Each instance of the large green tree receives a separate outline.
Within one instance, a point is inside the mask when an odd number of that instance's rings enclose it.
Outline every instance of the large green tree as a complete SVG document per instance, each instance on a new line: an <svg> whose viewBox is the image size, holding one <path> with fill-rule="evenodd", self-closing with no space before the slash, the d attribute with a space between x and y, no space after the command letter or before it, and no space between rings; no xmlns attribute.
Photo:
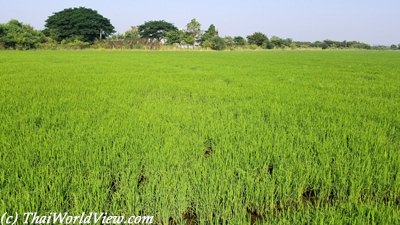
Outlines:
<svg viewBox="0 0 400 225"><path fill-rule="evenodd" d="M44 42L44 35L40 31L36 30L31 26L20 22L16 20L12 20L5 24L0 24L0 46L7 49L15 49L24 50L37 48L40 43Z"/></svg>
<svg viewBox="0 0 400 225"><path fill-rule="evenodd" d="M262 46L266 46L268 39L266 35L260 32L255 32L254 34L247 36L248 42L250 45L254 45L253 44L261 47Z"/></svg>
<svg viewBox="0 0 400 225"><path fill-rule="evenodd" d="M138 27L138 29L139 33L142 38L155 39L159 41L165 38L167 33L171 31L177 30L177 28L171 23L162 20L158 21L148 21Z"/></svg>
<svg viewBox="0 0 400 225"><path fill-rule="evenodd" d="M88 42L92 42L97 39L101 39L106 37L110 35L115 32L114 28L109 19L105 18L96 11L88 8L80 7L78 8L69 8L59 12L55 13L46 20L45 29L45 34L49 36L58 41L78 39L82 41Z"/></svg>

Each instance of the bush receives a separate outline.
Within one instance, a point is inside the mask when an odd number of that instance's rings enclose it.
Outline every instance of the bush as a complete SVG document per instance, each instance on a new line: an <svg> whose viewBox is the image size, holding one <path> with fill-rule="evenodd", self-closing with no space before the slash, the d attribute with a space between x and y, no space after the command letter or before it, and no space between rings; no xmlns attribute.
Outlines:
<svg viewBox="0 0 400 225"><path fill-rule="evenodd" d="M67 41L65 40L61 42L61 46L62 48L71 49L75 49L79 50L91 47L89 42L85 42L78 39L76 39L72 41Z"/></svg>
<svg viewBox="0 0 400 225"><path fill-rule="evenodd" d="M39 44L38 47L39 49L50 50L56 50L58 47L59 46L56 41L55 41L51 38L50 37L46 37L44 40L44 42Z"/></svg>
<svg viewBox="0 0 400 225"><path fill-rule="evenodd" d="M255 50L259 48L259 46L255 44L252 44L248 45L248 48L252 50Z"/></svg>
<svg viewBox="0 0 400 225"><path fill-rule="evenodd" d="M211 39L212 44L211 48L214 50L223 50L227 47L226 46L224 39L218 36L215 37Z"/></svg>
<svg viewBox="0 0 400 225"><path fill-rule="evenodd" d="M0 45L5 49L12 49L25 50L37 48L39 44L44 41L44 36L41 32L36 30L31 26L20 22L16 20L12 20L5 24L0 24Z"/></svg>
<svg viewBox="0 0 400 225"><path fill-rule="evenodd" d="M213 42L211 40L207 40L203 42L202 45L203 48L213 48L212 45L213 47Z"/></svg>

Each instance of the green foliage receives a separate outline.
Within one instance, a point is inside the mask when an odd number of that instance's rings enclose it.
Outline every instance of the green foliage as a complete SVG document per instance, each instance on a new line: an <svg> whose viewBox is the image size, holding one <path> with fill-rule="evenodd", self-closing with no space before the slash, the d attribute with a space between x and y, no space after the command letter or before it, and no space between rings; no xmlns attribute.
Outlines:
<svg viewBox="0 0 400 225"><path fill-rule="evenodd" d="M163 20L158 20L160 21L148 21L138 27L138 29L139 33L142 38L151 39L155 39L159 41L165 38L167 33L170 31L178 30L177 29L172 23L167 22Z"/></svg>
<svg viewBox="0 0 400 225"><path fill-rule="evenodd" d="M92 9L81 8L71 8L55 13L46 20L46 29L42 32L34 30L31 26L13 20L6 24L0 24L0 49L33 49L37 48L50 49L60 49L64 48L73 49L82 49L90 47L96 48L141 49L161 49L163 44L174 45L181 48L194 48L191 45L220 50L226 48L233 49L250 49L254 50L262 48L269 49L277 48L286 49L308 48L331 49L370 49L379 50L400 49L400 45L382 46L371 46L365 43L354 41L338 41L328 40L312 42L304 42L294 41L289 38L284 39L273 35L270 40L264 33L256 32L251 35L247 36L248 41L244 38L239 36L235 37L226 37L221 40L218 37L218 31L212 23L202 35L201 25L196 19L192 19L187 25L185 30L179 30L171 23L164 21L149 21L137 27L133 26L123 34L114 34L114 29L109 20L105 18ZM47 35L45 38L43 34Z"/></svg>
<svg viewBox="0 0 400 225"><path fill-rule="evenodd" d="M213 43L212 40L207 40L203 42L202 45L203 48L212 48L213 47Z"/></svg>
<svg viewBox="0 0 400 225"><path fill-rule="evenodd" d="M138 39L140 38L140 34L139 33L138 27L134 26L132 26L130 30L126 31L124 35L124 38L129 39Z"/></svg>
<svg viewBox="0 0 400 225"><path fill-rule="evenodd" d="M260 32L255 32L254 34L247 36L248 42L250 45L254 45L252 44L259 46L259 47L266 46L268 39L266 35Z"/></svg>
<svg viewBox="0 0 400 225"><path fill-rule="evenodd" d="M399 48L397 46L393 44L393 45L390 46L390 49L393 50L397 50Z"/></svg>
<svg viewBox="0 0 400 225"><path fill-rule="evenodd" d="M271 47L274 48L280 48L284 47L283 40L280 38L276 36L272 36L270 39Z"/></svg>
<svg viewBox="0 0 400 225"><path fill-rule="evenodd" d="M400 49L400 45L382 46L371 46L365 43L354 41L338 41L328 40L312 42L304 42L294 41L289 38L284 39L273 35L270 40L264 33L256 32L251 35L247 36L248 41L244 38L239 36L233 37L227 37L220 39L218 35L218 31L212 23L202 35L201 25L196 19L192 19L187 25L185 30L178 30L173 24L163 20L159 21L149 21L137 27L133 26L123 34L114 34L114 28L108 19L103 17L94 10L81 7L79 8L71 8L55 13L46 20L46 29L42 32L35 30L29 25L20 23L19 21L13 20L6 24L0 24L0 49L33 49L37 48L50 49L82 49L91 47L105 49L109 48L114 49L161 49L163 44L171 45L175 45L180 48L194 48L191 45L220 50L227 48L232 50L237 49L249 49L254 50L262 48L269 49L277 48L286 49L308 48L331 49L370 49L379 50Z"/></svg>
<svg viewBox="0 0 400 225"><path fill-rule="evenodd" d="M260 47L254 44L250 44L252 45L248 45L248 48L251 50L256 50L260 48Z"/></svg>
<svg viewBox="0 0 400 225"><path fill-rule="evenodd" d="M319 46L324 50L329 48L329 44L325 41L317 45Z"/></svg>
<svg viewBox="0 0 400 225"><path fill-rule="evenodd" d="M353 41L342 41L342 42L330 40L324 40L323 42L319 41L317 41L313 43L310 43L306 44L310 47L313 47L325 49L344 49L348 48L361 49L371 49L371 46L367 44L361 42Z"/></svg>
<svg viewBox="0 0 400 225"><path fill-rule="evenodd" d="M4 37L7 33L7 29L5 24L0 24L0 37Z"/></svg>
<svg viewBox="0 0 400 225"><path fill-rule="evenodd" d="M82 7L77 8L69 8L59 12L55 13L46 20L45 29L45 34L56 40L60 42L63 40L75 40L78 36L82 42L93 42L97 39L105 38L115 32L110 20L104 17L94 10Z"/></svg>
<svg viewBox="0 0 400 225"><path fill-rule="evenodd" d="M5 24L0 24L0 48L9 49L14 49L23 50L34 49L38 47L45 39L43 34L39 31L33 29L30 25L24 24L16 20L12 20Z"/></svg>
<svg viewBox="0 0 400 225"><path fill-rule="evenodd" d="M215 52L44 51L23 52L1 51L0 56L0 212L35 212L45 216L50 211L79 215L83 212L106 212L110 215L154 215L157 220L154 224L245 224L399 224L400 168L400 75L400 53L392 51L367 51Z"/></svg>
<svg viewBox="0 0 400 225"><path fill-rule="evenodd" d="M49 37L44 37L44 41L43 42L39 44L37 48L39 49L48 50L56 50L60 48L60 44L56 42L56 41Z"/></svg>
<svg viewBox="0 0 400 225"><path fill-rule="evenodd" d="M174 44L182 44L185 40L185 35L184 31L180 30L174 30L166 33L166 38L167 42L166 43L171 45Z"/></svg>
<svg viewBox="0 0 400 225"><path fill-rule="evenodd" d="M201 40L202 44L206 41L211 41L212 39L213 38L219 35L217 30L215 26L216 25L211 24L207 31L205 31L205 32L202 36Z"/></svg>
<svg viewBox="0 0 400 225"><path fill-rule="evenodd" d="M201 24L195 19L193 19L187 24L186 29L186 36L185 40L187 44L193 45L197 42L201 40Z"/></svg>
<svg viewBox="0 0 400 225"><path fill-rule="evenodd" d="M269 39L270 48L284 48L289 47L293 49L294 46L292 44L293 40L289 38L285 39L279 38L281 37L273 36Z"/></svg>
<svg viewBox="0 0 400 225"><path fill-rule="evenodd" d="M386 50L390 49L386 46L382 45L375 45L377 46L372 46L371 49L376 50Z"/></svg>
<svg viewBox="0 0 400 225"><path fill-rule="evenodd" d="M283 40L283 45L287 47L290 47L292 45L293 41L293 39L289 38L287 38Z"/></svg>
<svg viewBox="0 0 400 225"><path fill-rule="evenodd" d="M211 41L212 45L211 43L211 48L214 50L224 50L226 48L226 44L223 38L219 37L220 36L216 36L212 38Z"/></svg>
<svg viewBox="0 0 400 225"><path fill-rule="evenodd" d="M184 40L184 42L185 44L194 45L197 43L196 38L191 35L187 33L185 33Z"/></svg>
<svg viewBox="0 0 400 225"><path fill-rule="evenodd" d="M131 38L127 38L125 34L121 34L117 33L119 34L114 34L108 37L107 39L110 40L120 40L129 39Z"/></svg>
<svg viewBox="0 0 400 225"><path fill-rule="evenodd" d="M68 49L73 49L80 50L91 47L90 46L90 43L88 42L81 41L81 38L77 38L73 40L63 40L61 43L62 47Z"/></svg>
<svg viewBox="0 0 400 225"><path fill-rule="evenodd" d="M236 46L243 46L247 44L246 39L240 36L235 36L234 38L234 42Z"/></svg>
<svg viewBox="0 0 400 225"><path fill-rule="evenodd" d="M226 46L226 48L228 48L232 50L234 49L235 45L235 43L233 37L229 36L225 36L223 39L224 42Z"/></svg>

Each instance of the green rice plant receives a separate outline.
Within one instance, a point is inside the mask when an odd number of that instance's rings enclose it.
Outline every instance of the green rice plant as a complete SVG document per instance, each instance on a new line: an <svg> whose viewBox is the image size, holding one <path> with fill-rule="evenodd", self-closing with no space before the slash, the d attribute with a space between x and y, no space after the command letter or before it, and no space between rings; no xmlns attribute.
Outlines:
<svg viewBox="0 0 400 225"><path fill-rule="evenodd" d="M16 52L2 51L0 58L0 212L67 212L78 215L83 212L107 212L111 215L154 215L158 224L400 224L400 68L398 52L362 51L349 51L167 52L125 51L46 51Z"/></svg>

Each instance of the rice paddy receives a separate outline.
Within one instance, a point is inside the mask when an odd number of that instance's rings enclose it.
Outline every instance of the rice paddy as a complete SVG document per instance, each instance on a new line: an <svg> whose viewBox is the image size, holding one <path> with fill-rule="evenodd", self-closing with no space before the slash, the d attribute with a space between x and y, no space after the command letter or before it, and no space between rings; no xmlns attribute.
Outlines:
<svg viewBox="0 0 400 225"><path fill-rule="evenodd" d="M78 215L84 212L107 212L114 215L155 215L155 224L400 224L400 53L385 51L282 51L236 52L44 51L18 52L1 51L0 59L0 212L67 212Z"/></svg>

